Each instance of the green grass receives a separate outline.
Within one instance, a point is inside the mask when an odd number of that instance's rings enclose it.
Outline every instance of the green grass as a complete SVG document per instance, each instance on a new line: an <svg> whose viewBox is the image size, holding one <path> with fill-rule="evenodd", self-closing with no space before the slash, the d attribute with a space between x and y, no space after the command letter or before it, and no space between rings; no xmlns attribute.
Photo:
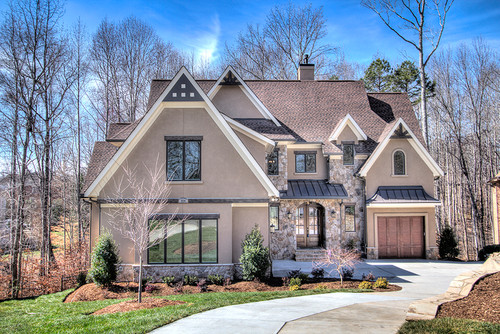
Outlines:
<svg viewBox="0 0 500 334"><path fill-rule="evenodd" d="M109 305L121 302L123 300L112 300L85 302L62 303L64 299L72 290L41 296L35 299L0 301L0 333L93 333L144 333L187 316L204 311L224 306L281 298L335 292L360 292L360 290L352 289L344 289L342 290L310 290L288 291L254 292L228 292L178 295L158 298L167 298L171 300L181 300L187 302L186 304L171 306L160 308L94 316L90 314Z"/></svg>
<svg viewBox="0 0 500 334"><path fill-rule="evenodd" d="M408 321L403 324L398 333L401 334L457 334L466 334L481 333L489 334L500 333L500 324L494 324L494 323L471 320L452 318L437 318L432 320Z"/></svg>

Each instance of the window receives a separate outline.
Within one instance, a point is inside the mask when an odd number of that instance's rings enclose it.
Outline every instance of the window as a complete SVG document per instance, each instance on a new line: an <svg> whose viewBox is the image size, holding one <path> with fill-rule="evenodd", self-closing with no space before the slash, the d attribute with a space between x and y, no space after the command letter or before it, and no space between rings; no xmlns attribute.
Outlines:
<svg viewBox="0 0 500 334"><path fill-rule="evenodd" d="M166 238L160 243L148 249L148 264L154 264L204 263L217 263L218 260L217 253L218 244L217 239L217 219L188 219L182 222L176 221L171 221L170 225L165 227ZM165 223L166 220L157 219L150 220L150 224L154 224ZM151 234L150 239L158 238L158 236ZM161 233L158 229L156 233Z"/></svg>
<svg viewBox="0 0 500 334"><path fill-rule="evenodd" d="M279 151L280 150L276 149L268 155L267 160L267 171L268 175L279 175L278 159Z"/></svg>
<svg viewBox="0 0 500 334"><path fill-rule="evenodd" d="M346 165L353 165L354 163L354 145L352 144L343 144L343 164Z"/></svg>
<svg viewBox="0 0 500 334"><path fill-rule="evenodd" d="M316 171L316 152L295 152L295 169L296 173L315 173Z"/></svg>
<svg viewBox="0 0 500 334"><path fill-rule="evenodd" d="M279 206L275 205L269 207L269 217L270 231L273 232L279 229Z"/></svg>
<svg viewBox="0 0 500 334"><path fill-rule="evenodd" d="M356 231L355 224L355 206L353 205L346 205L344 210L345 214L344 217L345 231L348 232L354 232Z"/></svg>
<svg viewBox="0 0 500 334"><path fill-rule="evenodd" d="M165 137L167 144L167 179L174 181L197 181L201 180L201 141L202 137Z"/></svg>
<svg viewBox="0 0 500 334"><path fill-rule="evenodd" d="M405 154L404 152L400 150L396 150L393 155L393 175L406 175L406 168Z"/></svg>

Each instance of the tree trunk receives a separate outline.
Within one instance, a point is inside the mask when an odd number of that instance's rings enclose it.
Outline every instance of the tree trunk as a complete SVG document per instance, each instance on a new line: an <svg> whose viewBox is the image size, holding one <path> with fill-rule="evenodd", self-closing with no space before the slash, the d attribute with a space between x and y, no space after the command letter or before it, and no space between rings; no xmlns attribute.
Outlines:
<svg viewBox="0 0 500 334"><path fill-rule="evenodd" d="M138 286L138 303L141 303L142 301L142 268L143 263L142 259L142 255L139 255L139 270L138 281L139 279Z"/></svg>

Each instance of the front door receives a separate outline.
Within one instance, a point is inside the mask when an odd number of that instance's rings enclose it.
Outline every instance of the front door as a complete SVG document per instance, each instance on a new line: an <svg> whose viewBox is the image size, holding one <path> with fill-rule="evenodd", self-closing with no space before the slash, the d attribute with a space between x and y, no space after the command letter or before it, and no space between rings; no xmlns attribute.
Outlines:
<svg viewBox="0 0 500 334"><path fill-rule="evenodd" d="M320 206L315 204L306 204L298 208L296 227L296 233L297 247L303 248L312 247L318 247L320 243L322 220L322 211Z"/></svg>

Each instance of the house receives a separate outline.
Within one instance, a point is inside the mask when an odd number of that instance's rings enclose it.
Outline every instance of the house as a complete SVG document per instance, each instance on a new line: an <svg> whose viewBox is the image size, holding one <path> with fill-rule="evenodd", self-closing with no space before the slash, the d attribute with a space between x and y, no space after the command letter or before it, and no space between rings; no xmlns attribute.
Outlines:
<svg viewBox="0 0 500 334"><path fill-rule="evenodd" d="M491 205L493 225L493 244L500 244L500 171L494 178L489 181L491 187L491 197L492 205Z"/></svg>
<svg viewBox="0 0 500 334"><path fill-rule="evenodd" d="M244 80L229 66L217 80L195 80L184 67L170 80L153 80L146 115L135 122L111 124L106 142L96 142L88 168L83 197L91 202L91 239L93 245L100 231L110 225L106 211L115 206L104 194L111 193L121 165L128 163L152 163L158 155L166 164L165 179L171 179L170 203L167 208L159 208L157 217L186 219L162 244L148 251L147 276L198 272L200 276L215 272L232 275L241 253L241 241L254 225L258 225L270 250L272 259L312 260L319 249L340 246L357 247L369 258L436 258L435 206L441 204L435 199L434 180L444 174L427 151L408 96L402 93L366 93L362 81L314 81L314 64L300 64L297 81ZM114 232L119 245L124 273L131 273L138 260L131 244Z"/></svg>

